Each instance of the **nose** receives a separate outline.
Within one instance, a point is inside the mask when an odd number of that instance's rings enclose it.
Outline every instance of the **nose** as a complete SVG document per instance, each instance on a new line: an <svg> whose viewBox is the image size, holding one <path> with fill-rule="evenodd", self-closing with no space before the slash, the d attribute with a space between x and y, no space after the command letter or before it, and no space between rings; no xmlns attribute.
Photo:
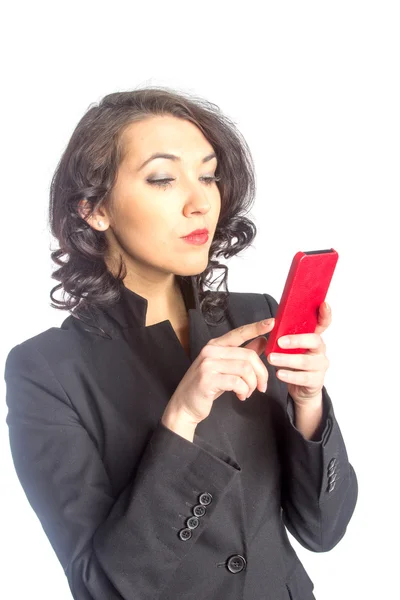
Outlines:
<svg viewBox="0 0 400 600"><path fill-rule="evenodd" d="M206 214L210 210L211 206L209 200L202 198L204 199L199 199L197 198L196 200L192 200L187 203L186 206L190 212L198 212L202 214Z"/></svg>
<svg viewBox="0 0 400 600"><path fill-rule="evenodd" d="M203 214L207 213L211 207L210 199L205 189L200 189L196 186L192 186L188 191L185 203L185 210L192 212L199 212Z"/></svg>

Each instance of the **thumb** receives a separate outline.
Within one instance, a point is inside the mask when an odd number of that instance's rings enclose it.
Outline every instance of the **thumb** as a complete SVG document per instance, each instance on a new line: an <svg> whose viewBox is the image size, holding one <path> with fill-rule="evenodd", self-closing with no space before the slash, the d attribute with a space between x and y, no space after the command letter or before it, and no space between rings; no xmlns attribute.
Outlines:
<svg viewBox="0 0 400 600"><path fill-rule="evenodd" d="M267 338L263 336L260 336L243 346L244 348L254 350L259 356L263 353L267 343Z"/></svg>

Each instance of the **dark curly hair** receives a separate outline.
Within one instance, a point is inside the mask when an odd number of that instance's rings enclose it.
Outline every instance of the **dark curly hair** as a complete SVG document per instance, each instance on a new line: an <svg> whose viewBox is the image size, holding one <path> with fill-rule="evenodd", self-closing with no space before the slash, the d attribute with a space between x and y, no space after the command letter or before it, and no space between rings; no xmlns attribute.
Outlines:
<svg viewBox="0 0 400 600"><path fill-rule="evenodd" d="M217 176L221 180L217 183L221 198L221 208L218 223L209 252L209 262L205 271L193 277L199 294L201 311L209 325L219 321L227 307L228 289L227 284L228 268L215 260L221 255L229 259L252 244L257 232L255 224L244 215L249 211L254 200L256 184L253 160L247 143L232 121L222 113L218 106L202 98L162 87L148 87L106 95L98 104L92 104L77 125L51 179L50 194L49 220L52 235L58 240L59 249L51 252L51 258L58 266L51 278L61 282L50 291L51 307L71 311L78 319L88 310L105 308L118 301L127 269L121 260L118 276L109 271L104 259L108 247L105 233L94 229L86 221L96 208L109 202L119 166L124 156L121 137L126 126L150 116L170 115L192 122L200 129L213 148L218 160ZM224 269L224 275L217 289L225 282L226 292L210 293L210 287L221 275L211 280L214 269ZM82 199L87 199L87 213L84 219L77 210ZM63 301L55 299L54 293L62 287Z"/></svg>

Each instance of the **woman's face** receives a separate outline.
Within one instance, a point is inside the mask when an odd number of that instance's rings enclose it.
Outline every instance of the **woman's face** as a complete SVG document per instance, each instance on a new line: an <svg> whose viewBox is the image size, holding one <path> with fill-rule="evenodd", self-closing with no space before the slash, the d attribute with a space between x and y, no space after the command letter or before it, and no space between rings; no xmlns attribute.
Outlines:
<svg viewBox="0 0 400 600"><path fill-rule="evenodd" d="M111 259L123 256L129 272L138 273L143 269L183 275L198 274L205 270L209 261L209 250L217 224L220 211L220 192L213 178L217 167L216 157L202 161L213 152L213 148L196 126L189 122L172 116L155 116L130 125L123 133L122 140L125 156L119 168L110 207L102 212L92 223L98 229L106 229ZM195 229L209 229L209 239L204 245L192 245L181 239ZM175 155L177 159L156 158L143 165L155 152ZM170 179L161 185L153 182L160 179ZM102 228L96 225L98 218L105 223Z"/></svg>

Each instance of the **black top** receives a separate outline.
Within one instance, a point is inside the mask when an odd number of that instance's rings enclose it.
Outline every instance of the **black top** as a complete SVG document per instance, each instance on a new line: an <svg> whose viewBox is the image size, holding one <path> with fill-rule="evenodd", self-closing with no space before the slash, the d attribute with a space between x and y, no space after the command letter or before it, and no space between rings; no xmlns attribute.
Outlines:
<svg viewBox="0 0 400 600"><path fill-rule="evenodd" d="M325 552L341 541L357 502L357 483L327 390L323 388L324 416L319 441L307 441L293 424L293 404L285 384L276 377L274 368L261 356L269 372L267 393L256 391L242 403L232 391L224 393L215 401L209 417L197 426L193 444L160 423L166 405L189 367L207 341L243 324L275 316L278 302L268 294L230 292L226 319L216 327L205 324L192 277L183 285L190 326L190 359L185 352L168 320L145 327L147 300L124 287L120 301L106 310L97 310L83 321L71 315L64 322L12 348L5 367L10 444L16 471L29 502L40 521L66 573L73 597L80 600L289 600L312 600L313 584L290 543L284 525L303 546L314 552Z"/></svg>

